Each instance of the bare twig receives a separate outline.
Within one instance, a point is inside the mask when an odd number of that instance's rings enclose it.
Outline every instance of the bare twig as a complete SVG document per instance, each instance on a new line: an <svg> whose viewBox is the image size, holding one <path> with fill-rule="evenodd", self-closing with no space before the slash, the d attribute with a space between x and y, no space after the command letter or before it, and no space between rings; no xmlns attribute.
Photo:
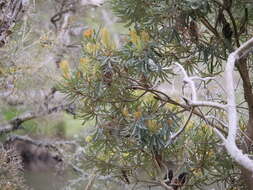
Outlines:
<svg viewBox="0 0 253 190"><path fill-rule="evenodd" d="M64 105L61 105L50 108L44 111L38 112L39 113L33 112L28 112L20 115L11 120L4 124L0 124L0 135L16 130L21 128L23 123L30 120L47 115L61 111L68 109L70 105L68 104Z"/></svg>
<svg viewBox="0 0 253 190"><path fill-rule="evenodd" d="M95 170L90 177L89 181L85 188L85 190L91 190L92 187L97 176L97 173L96 175Z"/></svg>
<svg viewBox="0 0 253 190"><path fill-rule="evenodd" d="M182 128L179 129L176 133L172 134L170 138L168 144L167 142L166 147L172 143L185 129L187 126L192 116L193 112L193 109L195 108L192 107L189 115L187 120Z"/></svg>
<svg viewBox="0 0 253 190"><path fill-rule="evenodd" d="M201 106L212 107L220 109L222 109L226 110L226 106L225 105L214 102L204 101L199 101L197 97L196 87L194 82L193 79L197 78L195 77L189 77L186 72L182 65L175 63L180 69L182 72L184 76L184 82L186 82L190 87L192 92L192 96L191 100L185 97L184 98L190 106Z"/></svg>

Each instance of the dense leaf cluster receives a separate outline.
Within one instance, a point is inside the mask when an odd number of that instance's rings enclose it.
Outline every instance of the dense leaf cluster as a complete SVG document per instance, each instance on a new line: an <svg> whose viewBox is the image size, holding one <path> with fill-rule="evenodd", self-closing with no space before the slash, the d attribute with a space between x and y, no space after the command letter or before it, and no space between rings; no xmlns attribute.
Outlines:
<svg viewBox="0 0 253 190"><path fill-rule="evenodd" d="M225 189L232 189L236 187L242 187L238 176L238 169L219 144L220 143L204 121L192 122L187 126L185 132L175 140L170 138L184 125L185 115L185 110L174 105L168 104L170 98L162 91L156 88L162 82L170 82L175 75L175 62L181 64L188 72L204 76L216 76L223 70L224 63L229 53L248 37L248 33L252 30L249 12L253 7L249 4L238 1L198 0L152 0L148 1L142 0L111 0L111 4L114 11L129 29L129 34L122 37L122 44L118 48L114 43L109 32L105 28L95 31L91 29L84 32L83 49L83 56L76 71L67 74L61 86L62 91L68 94L69 98L80 102L79 116L85 121L90 120L94 122L95 133L87 139L86 159L91 163L90 167L96 166L102 174L115 175L127 183L138 182L142 179L158 181L163 178L164 168L172 168L175 173L186 172L190 174L185 189L193 189L207 187L217 187Z"/></svg>

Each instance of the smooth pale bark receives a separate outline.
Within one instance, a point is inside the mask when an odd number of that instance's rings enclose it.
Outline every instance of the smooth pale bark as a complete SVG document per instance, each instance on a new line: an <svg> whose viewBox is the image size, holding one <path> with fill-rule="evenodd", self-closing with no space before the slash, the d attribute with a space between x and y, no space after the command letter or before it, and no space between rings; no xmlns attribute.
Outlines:
<svg viewBox="0 0 253 190"><path fill-rule="evenodd" d="M247 170L251 172L251 176L253 173L253 161L237 147L236 142L235 144L238 126L237 115L236 106L235 95L233 77L233 73L235 65L235 63L240 64L240 59L248 54L253 46L253 38L252 38L246 42L235 51L229 55L225 71L226 89L227 97L228 126L228 135L224 142L224 144L228 152L231 156L236 162Z"/></svg>
<svg viewBox="0 0 253 190"><path fill-rule="evenodd" d="M242 45L236 50L229 55L226 66L225 71L225 78L226 84L225 88L227 96L227 104L223 105L215 102L199 101L197 96L196 89L194 81L193 82L194 77L189 77L184 69L180 64L176 64L182 72L184 76L184 81L190 86L192 94L191 100L186 99L190 106L200 106L213 107L219 109L224 109L227 111L228 123L228 134L226 137L221 133L217 130L215 130L222 140L225 147L227 151L230 155L238 164L251 173L251 177L253 182L253 176L252 178L253 170L253 160L250 159L248 155L244 154L241 149L240 150L236 144L236 137L238 129L238 124L236 104L235 96L234 81L233 74L236 63L240 65L240 59L244 59L249 53L253 46L253 37Z"/></svg>

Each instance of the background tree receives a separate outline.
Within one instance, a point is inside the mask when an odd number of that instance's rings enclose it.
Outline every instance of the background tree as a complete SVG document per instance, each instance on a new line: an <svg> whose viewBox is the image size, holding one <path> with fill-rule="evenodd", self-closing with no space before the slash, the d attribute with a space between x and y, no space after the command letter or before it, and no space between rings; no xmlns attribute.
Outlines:
<svg viewBox="0 0 253 190"><path fill-rule="evenodd" d="M245 1L229 0L184 0L180 1L166 0L155 1L129 0L124 1L110 0L112 8L126 26L130 28L128 34L122 36L122 44L118 47L114 43L109 32L104 28L97 31L91 29L84 32L83 51L83 56L80 60L78 69L72 72L66 71L61 88L71 99L80 103L79 115L84 121L93 120L95 133L91 136L87 136L86 140L89 144L86 148L84 161L97 168L99 173L105 175L114 175L127 184L133 184L135 189L142 185L152 187L160 186L166 189L177 189L182 186L186 189L207 188L216 187L222 189L252 189L252 160L250 160L253 134L252 113L253 105L252 82L252 57L248 54L252 46L251 40L236 51L243 43L250 39L252 31L252 4ZM233 65L236 61L236 76L232 78ZM230 142L240 156L236 156L231 148ZM225 82L222 75L226 69L225 78L231 80ZM234 87L236 90L236 105L234 98ZM183 82L177 82L178 78L184 78ZM239 81L233 86L232 80ZM168 177L163 180L166 172ZM241 154L240 148L246 155ZM173 94L170 90L176 89ZM237 125L240 129L237 134Z"/></svg>
<svg viewBox="0 0 253 190"><path fill-rule="evenodd" d="M64 149L67 157L72 155L73 147L71 151L65 149L66 146L74 146L72 140L73 134L83 129L80 122L74 121L72 117L65 113L74 113L74 106L64 99L64 95L58 92L55 87L57 82L61 77L61 68L68 64L73 67L68 60L72 60L79 59L81 44L82 32L88 25L91 13L97 15L93 20L99 20L99 14L103 10L97 10L96 7L100 6L101 1L75 1L69 0L51 1L45 1L35 0L31 1L21 0L14 0L8 1L4 0L0 2L0 107L0 127L1 163L0 170L1 175L0 183L1 189L26 189L27 184L31 185L36 189L52 189L52 187L47 187L41 177L49 178L48 184L54 186L54 183L57 179L54 174L44 172L42 177L39 171L29 171L35 168L39 170L48 169L48 160L56 158L52 153L56 151L63 161L65 154L62 153ZM22 146L18 145L18 152L7 150L6 141L12 139L14 146L18 144L15 139L21 142ZM27 169L28 163L24 164L24 153L31 162L32 169ZM68 186L69 176L65 176L64 184L61 180L61 185ZM71 165L66 157L64 164ZM78 149L79 145L74 148Z"/></svg>

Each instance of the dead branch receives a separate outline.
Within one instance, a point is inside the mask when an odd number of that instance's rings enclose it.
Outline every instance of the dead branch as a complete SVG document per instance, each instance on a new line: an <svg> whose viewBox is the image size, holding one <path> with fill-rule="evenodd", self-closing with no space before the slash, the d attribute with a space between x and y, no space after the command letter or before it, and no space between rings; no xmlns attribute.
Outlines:
<svg viewBox="0 0 253 190"><path fill-rule="evenodd" d="M0 124L0 135L2 135L6 133L8 133L15 130L22 128L22 124L27 121L44 116L49 115L53 113L55 113L66 110L70 107L70 104L65 104L67 105L62 105L56 106L40 112L28 112L20 115L12 119L6 123L4 124Z"/></svg>

